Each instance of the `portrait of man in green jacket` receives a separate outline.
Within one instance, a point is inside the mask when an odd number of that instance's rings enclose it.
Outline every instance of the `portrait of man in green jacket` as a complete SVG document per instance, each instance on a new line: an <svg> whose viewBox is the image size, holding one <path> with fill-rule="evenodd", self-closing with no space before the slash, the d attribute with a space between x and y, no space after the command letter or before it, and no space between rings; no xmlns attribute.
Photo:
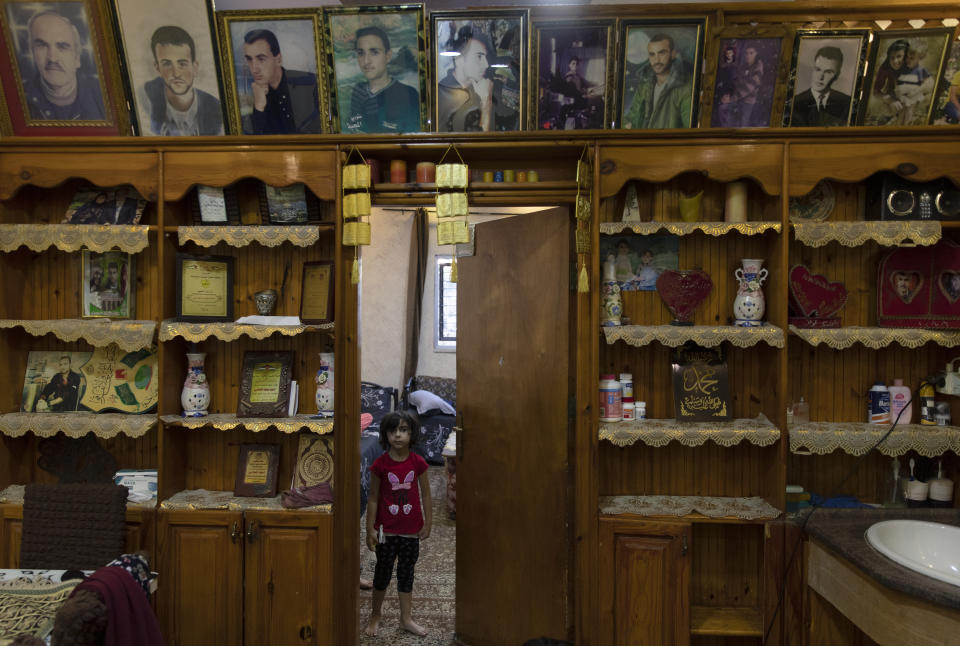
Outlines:
<svg viewBox="0 0 960 646"><path fill-rule="evenodd" d="M632 92L632 100L624 106L625 111L622 121L622 128L645 129L682 128L691 127L694 79L694 68L692 63L683 59L670 34L656 33L647 44L648 60L641 63ZM628 86L623 97L631 96L631 90Z"/></svg>

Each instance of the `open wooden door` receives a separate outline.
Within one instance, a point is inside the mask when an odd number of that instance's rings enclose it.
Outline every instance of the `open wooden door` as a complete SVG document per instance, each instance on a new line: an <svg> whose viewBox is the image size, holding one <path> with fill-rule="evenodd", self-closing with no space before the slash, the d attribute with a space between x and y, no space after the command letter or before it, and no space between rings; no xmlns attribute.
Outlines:
<svg viewBox="0 0 960 646"><path fill-rule="evenodd" d="M559 208L476 225L476 256L458 259L457 403L462 419L458 434L456 588L456 635L468 646L519 644L537 636L572 640L571 556L572 480L569 464L572 379L570 372L571 334L572 227L568 209Z"/></svg>

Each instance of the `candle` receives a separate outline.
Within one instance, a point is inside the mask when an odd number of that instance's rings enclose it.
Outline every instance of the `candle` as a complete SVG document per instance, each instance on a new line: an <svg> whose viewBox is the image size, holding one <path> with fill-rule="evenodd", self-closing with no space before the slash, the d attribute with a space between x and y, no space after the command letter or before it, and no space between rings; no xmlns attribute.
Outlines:
<svg viewBox="0 0 960 646"><path fill-rule="evenodd" d="M482 181L485 182L490 183L494 181L494 175L493 171L484 171L482 177Z"/></svg>
<svg viewBox="0 0 960 646"><path fill-rule="evenodd" d="M371 183L373 184L380 183L382 180L380 169L380 164L379 160L375 159L366 159L365 161L368 166L370 170Z"/></svg>
<svg viewBox="0 0 960 646"><path fill-rule="evenodd" d="M508 182L515 182L515 170L503 170L503 181Z"/></svg>
<svg viewBox="0 0 960 646"><path fill-rule="evenodd" d="M539 177L538 172L534 170L530 170L527 174L527 178L529 182L537 182L539 181Z"/></svg>
<svg viewBox="0 0 960 646"><path fill-rule="evenodd" d="M527 182L527 172L525 171L518 171L516 174L516 180L518 183L523 182Z"/></svg>
<svg viewBox="0 0 960 646"><path fill-rule="evenodd" d="M390 182L396 184L407 182L407 165L405 160L395 159L390 161Z"/></svg>
<svg viewBox="0 0 960 646"><path fill-rule="evenodd" d="M416 174L417 182L422 184L425 183L434 183L436 180L436 167L435 163L426 161L417 163L416 168Z"/></svg>
<svg viewBox="0 0 960 646"><path fill-rule="evenodd" d="M726 190L725 209L724 213L726 222L745 222L747 219L747 184L743 181L736 181L726 184Z"/></svg>
<svg viewBox="0 0 960 646"><path fill-rule="evenodd" d="M494 173L494 182L503 182L504 180L504 172L499 170Z"/></svg>

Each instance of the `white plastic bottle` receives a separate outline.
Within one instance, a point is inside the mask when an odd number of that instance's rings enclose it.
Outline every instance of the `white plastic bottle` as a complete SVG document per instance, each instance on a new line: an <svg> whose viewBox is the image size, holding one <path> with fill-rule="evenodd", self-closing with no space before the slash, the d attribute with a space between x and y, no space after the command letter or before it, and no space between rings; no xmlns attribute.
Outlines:
<svg viewBox="0 0 960 646"><path fill-rule="evenodd" d="M622 419L631 421L635 419L635 405L632 397L623 397L622 402Z"/></svg>
<svg viewBox="0 0 960 646"><path fill-rule="evenodd" d="M613 374L606 374L601 376L599 384L599 401L600 405L599 412L600 421L607 422L618 422L622 419L621 391L621 387L619 382Z"/></svg>
<svg viewBox="0 0 960 646"><path fill-rule="evenodd" d="M893 385L888 387L890 402L890 421L891 423L897 420L898 415L900 415L898 425L910 424L912 420L912 408L910 388L903 385L903 380L899 378L893 380Z"/></svg>
<svg viewBox="0 0 960 646"><path fill-rule="evenodd" d="M889 391L884 383L877 381L870 389L868 393L868 413L867 417L870 424L890 424L890 396Z"/></svg>

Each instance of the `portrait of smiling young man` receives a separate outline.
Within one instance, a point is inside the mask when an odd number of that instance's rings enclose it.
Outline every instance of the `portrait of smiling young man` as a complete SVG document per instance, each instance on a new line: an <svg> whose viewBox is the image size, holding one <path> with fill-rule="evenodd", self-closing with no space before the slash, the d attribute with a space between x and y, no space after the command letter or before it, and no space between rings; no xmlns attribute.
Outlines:
<svg viewBox="0 0 960 646"><path fill-rule="evenodd" d="M390 40L385 30L377 26L365 26L357 30L354 49L357 65L365 80L357 83L352 87L349 113L341 119L341 131L362 133L401 132L416 132L421 130L419 94L416 89L399 81L391 76L388 67L394 56Z"/></svg>

